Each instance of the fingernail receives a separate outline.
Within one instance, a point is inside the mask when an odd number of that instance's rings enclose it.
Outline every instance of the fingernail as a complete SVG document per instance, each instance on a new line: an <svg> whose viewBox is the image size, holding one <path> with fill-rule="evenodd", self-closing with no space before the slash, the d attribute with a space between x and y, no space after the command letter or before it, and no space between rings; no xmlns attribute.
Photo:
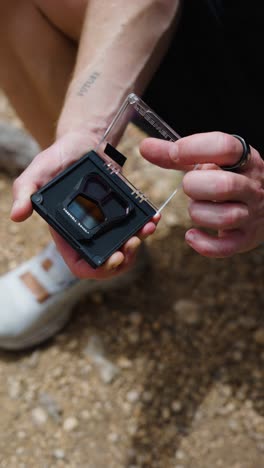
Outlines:
<svg viewBox="0 0 264 468"><path fill-rule="evenodd" d="M115 260L109 264L108 264L106 268L107 268L108 271L112 271L117 269L123 262L124 259L123 258L121 259Z"/></svg>
<svg viewBox="0 0 264 468"><path fill-rule="evenodd" d="M18 215L20 210L24 210L26 205L28 201L28 199L18 199L16 200L15 200L11 209L10 215L11 219L14 217L16 217Z"/></svg>
<svg viewBox="0 0 264 468"><path fill-rule="evenodd" d="M169 155L172 161L178 161L179 157L178 159L178 147L177 143L172 143L169 150Z"/></svg>
<svg viewBox="0 0 264 468"><path fill-rule="evenodd" d="M194 240L194 233L192 231L188 231L185 236L186 241L190 243Z"/></svg>
<svg viewBox="0 0 264 468"><path fill-rule="evenodd" d="M11 209L11 214L14 210L15 211L23 206L25 202L25 200L17 199L19 200L15 200Z"/></svg>

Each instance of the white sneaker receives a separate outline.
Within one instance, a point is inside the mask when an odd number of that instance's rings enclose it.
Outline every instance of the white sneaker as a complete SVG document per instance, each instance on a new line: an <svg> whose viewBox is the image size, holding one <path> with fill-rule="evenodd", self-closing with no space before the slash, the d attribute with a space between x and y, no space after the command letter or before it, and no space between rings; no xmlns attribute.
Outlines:
<svg viewBox="0 0 264 468"><path fill-rule="evenodd" d="M129 272L121 276L108 280L79 280L74 277L64 262L53 243L39 254L12 271L0 277L0 348L11 350L20 350L40 344L54 335L69 321L73 307L83 295L98 290L104 290L115 287L120 287L133 279L138 272L146 263L146 256L140 252L139 258L140 262Z"/></svg>

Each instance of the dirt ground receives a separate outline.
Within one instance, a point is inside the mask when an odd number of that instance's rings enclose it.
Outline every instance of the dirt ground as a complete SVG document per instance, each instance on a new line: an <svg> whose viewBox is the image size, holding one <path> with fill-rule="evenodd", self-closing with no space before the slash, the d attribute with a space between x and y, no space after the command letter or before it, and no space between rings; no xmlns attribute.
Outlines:
<svg viewBox="0 0 264 468"><path fill-rule="evenodd" d="M214 260L200 257L184 243L184 232L189 223L185 198L181 195L171 203L155 235L148 241L149 263L146 269L128 286L80 298L73 311L73 318L60 334L44 345L26 352L0 352L0 467L20 468L262 468L264 464L264 333L263 306L264 248L260 247L249 253L222 260ZM24 223L17 225L9 221L12 179L6 175L0 174L1 215L0 236L0 274L5 273L33 255L46 245L49 238L46 224L36 215ZM15 126L22 126L4 96L0 96L0 120L10 121ZM100 360L93 357L98 354L104 357ZM131 147L129 139L124 143Z"/></svg>

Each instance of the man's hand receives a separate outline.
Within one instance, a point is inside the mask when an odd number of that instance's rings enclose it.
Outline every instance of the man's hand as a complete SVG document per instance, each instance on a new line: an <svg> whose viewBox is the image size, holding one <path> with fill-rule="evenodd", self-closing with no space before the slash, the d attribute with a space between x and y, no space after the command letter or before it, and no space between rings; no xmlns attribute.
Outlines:
<svg viewBox="0 0 264 468"><path fill-rule="evenodd" d="M29 217L32 213L32 207L30 196L58 174L80 158L81 156L89 151L87 144L87 134L83 135L77 132L71 132L58 139L54 144L44 151L38 154L30 165L16 180L13 187L14 202L11 214L11 220L18 222L23 221ZM154 232L158 221L158 217L152 221L146 224L138 234L127 241L122 250L114 253L103 266L95 270L84 260L80 257L74 249L57 233L52 229L50 230L59 251L74 275L80 278L106 279L122 272L130 268L136 257L136 252L142 240ZM95 137L91 135L89 139L90 148L95 146Z"/></svg>
<svg viewBox="0 0 264 468"><path fill-rule="evenodd" d="M242 146L240 141L231 135L219 132L209 132L211 133L196 134L183 138L174 143L150 138L143 141L141 145L141 152L144 157L153 163L165 168L188 171L183 180L183 190L191 200L189 207L190 216L195 225L205 229L204 230L193 228L186 232L186 242L199 253L204 256L221 258L248 251L256 247L264 241L264 163L257 150L251 147L250 161L237 173L220 170L220 166L234 165L240 159L242 152ZM199 170L191 171L197 163ZM208 229L216 231L216 235L209 233Z"/></svg>

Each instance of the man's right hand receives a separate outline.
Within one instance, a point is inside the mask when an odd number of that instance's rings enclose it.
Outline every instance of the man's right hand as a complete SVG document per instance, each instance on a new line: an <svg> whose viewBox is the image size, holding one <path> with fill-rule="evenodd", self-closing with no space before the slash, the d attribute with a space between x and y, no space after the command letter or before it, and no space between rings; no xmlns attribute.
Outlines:
<svg viewBox="0 0 264 468"><path fill-rule="evenodd" d="M149 138L144 140L141 145L141 153L147 160L159 166L171 169L188 171L183 180L183 190L190 199L189 211L191 219L200 228L193 228L188 230L185 237L188 244L201 255L218 258L226 257L251 250L264 242L264 161L257 150L252 147L249 161L237 173L222 170L220 166L231 166L237 163L241 157L243 148L240 141L232 135L221 132L207 132L209 133L194 134L180 139L175 143L162 140ZM207 233L207 229L215 231L215 235ZM199 170L191 170L199 163Z"/></svg>

